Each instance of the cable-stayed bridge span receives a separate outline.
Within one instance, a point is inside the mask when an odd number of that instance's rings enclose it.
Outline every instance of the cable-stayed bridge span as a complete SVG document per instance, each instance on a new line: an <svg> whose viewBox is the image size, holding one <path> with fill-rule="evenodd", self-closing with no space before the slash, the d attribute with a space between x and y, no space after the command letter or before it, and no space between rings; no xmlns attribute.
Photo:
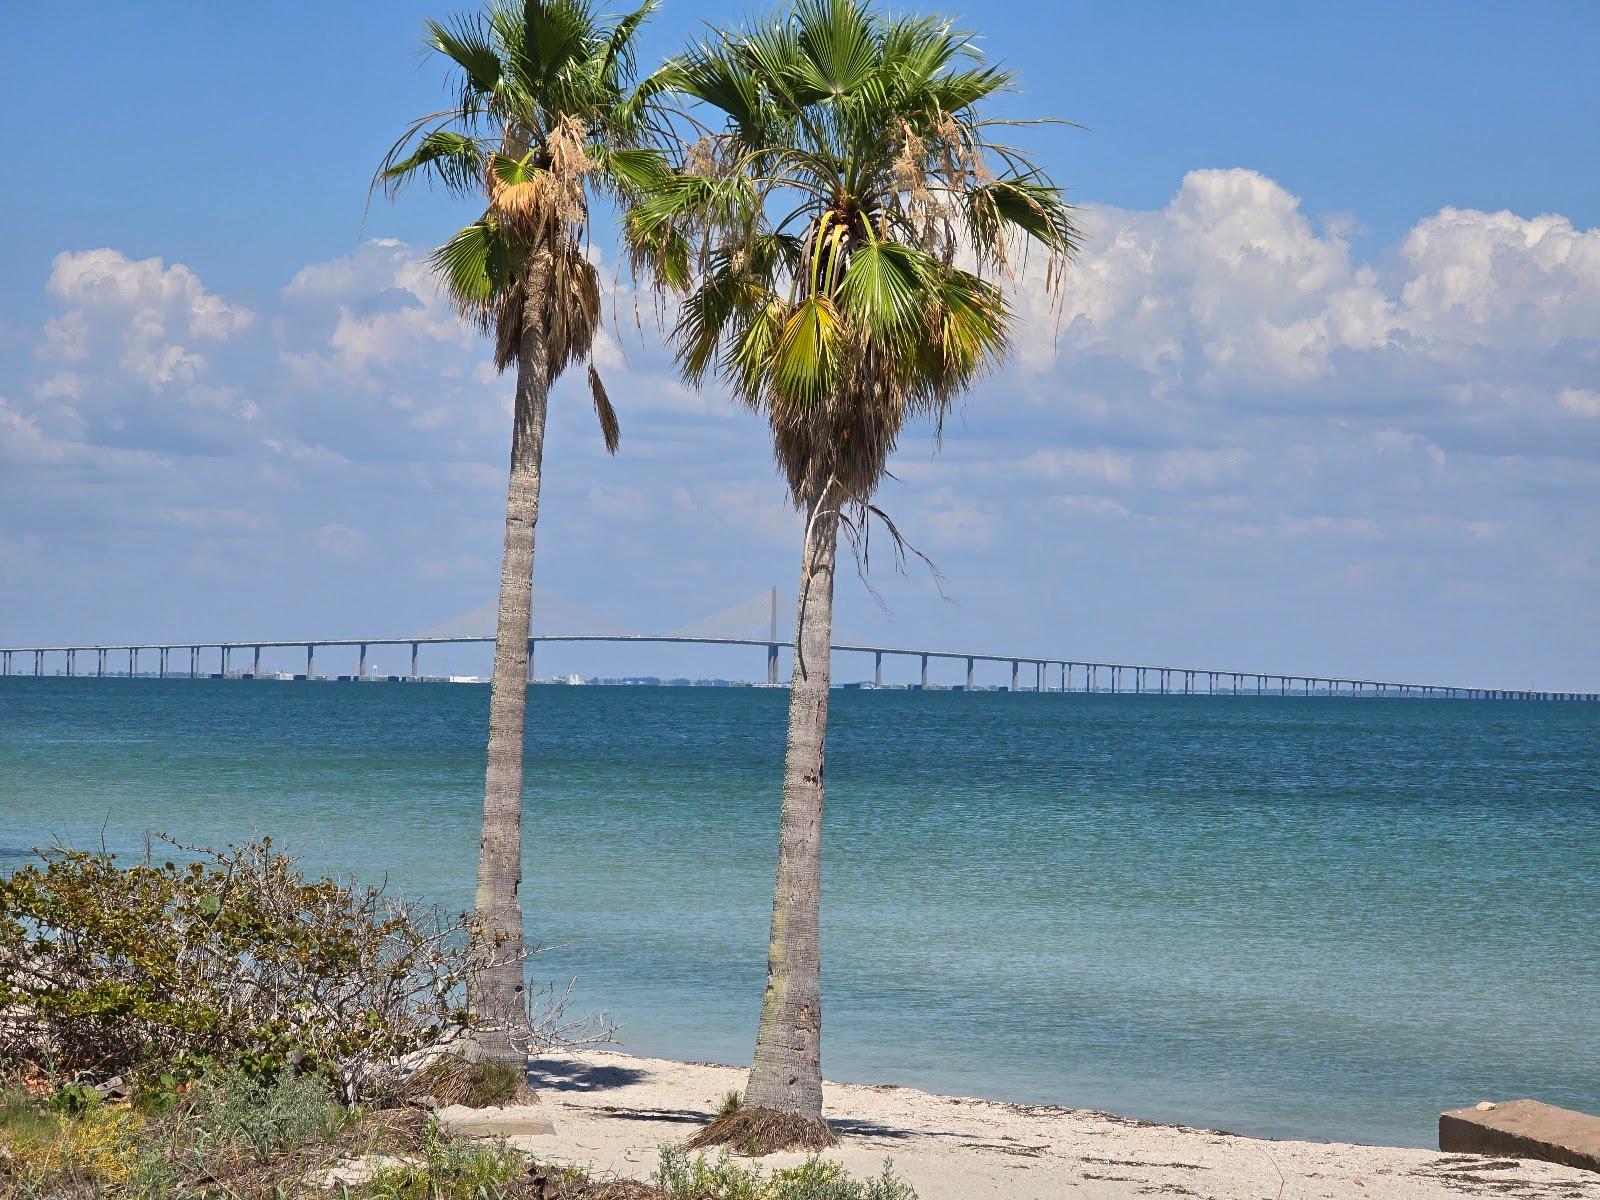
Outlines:
<svg viewBox="0 0 1600 1200"><path fill-rule="evenodd" d="M882 688L884 658L909 659L920 665L920 688L928 689L930 662L964 663L965 684L949 685L950 690L977 690L975 673L978 663L1009 665L1010 691L1191 695L1350 696L1575 701L1598 701L1600 693L1518 689L1292 672L1098 660L1084 657L884 645L843 641L832 644L834 654L871 656L874 686ZM0 675L107 675L110 658L126 656L128 677L140 676L140 655L154 655L157 678L259 678L263 650L305 650L305 672L293 678L316 679L316 652L346 649L356 652L349 679L367 679L371 647L409 648L410 674L384 678L420 681L420 656L424 647L493 643L494 608L491 602L422 634L397 636L214 639L199 641L69 644L0 647ZM748 647L765 652L767 685L778 686L780 653L793 648L791 640L779 638L779 605L775 588L667 634L644 634L615 629L578 633L536 634L529 639L530 662L540 644L589 643ZM560 598L540 592L535 608L583 620L592 628L610 624L576 605L562 614ZM217 651L216 672L204 671L202 661L208 651ZM94 658L79 671L79 654ZM235 656L248 656L249 667L235 661Z"/></svg>

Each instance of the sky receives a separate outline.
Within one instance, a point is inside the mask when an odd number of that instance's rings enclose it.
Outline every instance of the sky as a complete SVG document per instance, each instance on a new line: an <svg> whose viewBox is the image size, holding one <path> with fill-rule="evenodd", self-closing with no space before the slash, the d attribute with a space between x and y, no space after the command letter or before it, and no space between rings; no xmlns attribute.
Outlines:
<svg viewBox="0 0 1600 1200"><path fill-rule="evenodd" d="M1600 18L1593 4L1015 4L951 9L1022 80L1006 111L1077 123L1037 131L1030 145L1071 195L1088 238L1056 320L1031 277L1018 281L1018 355L964 399L938 446L925 428L905 437L879 501L940 575L875 554L865 579L840 573L839 639L1032 655L1581 691L1600 682ZM89 2L8 13L0 129L8 144L0 218L0 643L415 635L492 601L498 573L511 388L434 292L426 252L475 213L426 189L367 206L370 172L407 119L439 106L444 75L418 53L422 18L451 10L409 3L117 4ZM798 577L798 532L759 423L714 388L684 388L602 232L598 240L618 319L598 357L624 428L620 455L606 457L579 378L560 382L552 406L538 544L536 630L669 632ZM759 654L589 648L541 653L540 671L760 675ZM759 9L666 0L643 45L653 62L705 26Z"/></svg>

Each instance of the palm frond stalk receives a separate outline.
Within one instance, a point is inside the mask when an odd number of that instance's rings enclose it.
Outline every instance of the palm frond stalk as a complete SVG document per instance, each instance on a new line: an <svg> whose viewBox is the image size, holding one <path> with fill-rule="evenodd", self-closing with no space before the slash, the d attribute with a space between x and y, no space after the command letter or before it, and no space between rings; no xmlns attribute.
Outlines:
<svg viewBox="0 0 1600 1200"><path fill-rule="evenodd" d="M700 136L675 168L641 188L624 223L633 262L685 297L673 334L680 370L693 383L715 374L770 424L775 460L805 521L768 971L754 1058L742 1109L703 1133L701 1139L762 1147L816 1144L821 1119L820 862L833 596L840 531L863 537L875 490L907 421L926 419L938 428L954 400L1009 353L1011 325L1005 287L1024 273L1055 293L1079 240L1071 209L1056 186L1026 155L999 139L1011 123L988 114L992 101L1013 84L1012 74L982 61L971 36L936 18L881 15L862 0L798 0L777 15L733 32L715 32L670 65L670 83L684 95Z"/></svg>
<svg viewBox="0 0 1600 1200"><path fill-rule="evenodd" d="M447 65L452 80L449 107L412 123L387 154L373 182L390 195L420 177L484 204L482 214L439 247L432 257L443 287L465 318L493 339L493 362L501 372L515 365L515 399L490 709L483 821L475 903L482 931L468 995L477 1052L484 1058L525 1066L527 1051L523 915L520 901L524 731L531 628L531 580L550 385L572 364L585 361L607 450L616 451L618 422L590 354L602 318L598 274L586 254L592 201L599 192L625 196L636 183L664 173L664 161L652 147L663 77L634 82L633 37L658 0L612 20L582 0L501 0L480 11L426 23L425 49Z"/></svg>

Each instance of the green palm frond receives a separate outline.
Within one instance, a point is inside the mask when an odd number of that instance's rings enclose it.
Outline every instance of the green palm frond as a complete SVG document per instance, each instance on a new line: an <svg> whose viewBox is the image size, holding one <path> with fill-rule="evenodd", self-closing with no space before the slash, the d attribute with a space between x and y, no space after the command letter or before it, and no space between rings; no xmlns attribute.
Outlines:
<svg viewBox="0 0 1600 1200"><path fill-rule="evenodd" d="M1072 216L1073 209L1053 186L1035 179L1011 177L973 188L965 197L969 230L974 241L988 243L1014 230L1031 238L1049 250L1064 254L1075 254L1079 247L1080 237Z"/></svg>
<svg viewBox="0 0 1600 1200"><path fill-rule="evenodd" d="M661 0L647 0L640 7L622 17L616 24L608 36L598 64L599 70L608 78L616 75L631 76L634 70L634 40L640 26L659 6Z"/></svg>
<svg viewBox="0 0 1600 1200"><path fill-rule="evenodd" d="M497 182L506 187L519 186L534 183L544 171L535 163L533 151L529 152L519 157L497 153L489 155L489 172Z"/></svg>
<svg viewBox="0 0 1600 1200"><path fill-rule="evenodd" d="M483 149L477 139L455 131L435 128L415 140L413 153L380 167L378 179L391 191L418 173L428 174L451 191L461 193L471 191L482 183Z"/></svg>
<svg viewBox="0 0 1600 1200"><path fill-rule="evenodd" d="M463 228L433 253L432 262L439 274L446 293L463 316L485 330L492 328L497 298L506 288L514 274L515 254L497 225L487 220L479 220Z"/></svg>
<svg viewBox="0 0 1600 1200"><path fill-rule="evenodd" d="M866 10L846 0L801 0L797 13L797 53L794 57L793 70L798 80L810 89L806 94L819 98L828 95L844 96L869 86L880 65L878 49L873 37L872 23Z"/></svg>
<svg viewBox="0 0 1600 1200"><path fill-rule="evenodd" d="M928 312L931 337L927 345L936 357L937 366L926 371L934 388L964 386L989 367L998 365L1009 348L1010 317L1003 295L995 284L964 271L948 271L939 277Z"/></svg>
<svg viewBox="0 0 1600 1200"><path fill-rule="evenodd" d="M821 403L838 384L848 331L838 308L829 295L812 295L803 299L784 317L770 352L768 370L775 407L780 410L805 409Z"/></svg>
<svg viewBox="0 0 1600 1200"><path fill-rule="evenodd" d="M880 342L891 340L906 333L915 321L927 295L927 275L934 268L925 255L911 247L893 242L875 241L859 247L851 256L838 289L839 302L851 318Z"/></svg>
<svg viewBox="0 0 1600 1200"><path fill-rule="evenodd" d="M460 81L463 108L475 107L477 98L492 96L500 87L502 80L502 60L483 20L478 14L459 14L444 21L427 20L425 46L449 59L462 73Z"/></svg>

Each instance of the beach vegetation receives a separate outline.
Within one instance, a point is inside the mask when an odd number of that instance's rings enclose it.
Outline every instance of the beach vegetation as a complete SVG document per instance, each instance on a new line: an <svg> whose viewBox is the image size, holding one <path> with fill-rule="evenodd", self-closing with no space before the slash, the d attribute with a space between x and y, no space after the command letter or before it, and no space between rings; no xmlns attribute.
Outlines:
<svg viewBox="0 0 1600 1200"><path fill-rule="evenodd" d="M652 1182L664 1200L916 1200L915 1190L895 1174L892 1163L886 1160L879 1175L860 1180L850 1175L839 1162L814 1154L793 1167L765 1174L759 1165L737 1163L725 1147L718 1155L692 1154L682 1146L663 1145L660 1152L660 1161Z"/></svg>
<svg viewBox="0 0 1600 1200"><path fill-rule="evenodd" d="M1013 318L1006 290L1024 279L1045 297L1056 297L1079 239L1073 213L1048 175L1011 141L1020 124L990 111L1015 76L981 58L975 37L938 18L882 14L863 0L798 0L775 15L734 30L714 30L669 66L668 77L683 99L693 135L676 168L644 188L624 217L625 239L636 266L683 301L671 335L682 374L694 385L716 375L738 400L767 420L779 472L804 522L768 968L752 1068L741 1109L700 1136L765 1149L817 1146L828 1139L821 1121L820 863L835 571L841 532L865 571L873 523L887 535L898 562L908 547L874 498L907 423L926 420L937 433L955 400L1008 355Z"/></svg>
<svg viewBox="0 0 1600 1200"><path fill-rule="evenodd" d="M480 1055L521 1066L529 1050L518 1017L524 1006L521 819L525 714L531 622L531 584L549 389L568 367L583 363L605 446L616 452L619 423L591 354L602 316L598 272L587 251L592 205L597 196L622 194L659 171L649 144L658 82L634 83L634 41L656 0L614 19L595 11L586 0L496 1L486 9L426 23L425 49L450 71L450 100L444 109L411 122L384 159L373 184L391 195L413 180L427 180L484 205L480 216L451 236L432 257L444 290L467 320L492 338L494 368L515 371L513 422L490 703L483 818L476 896L483 950L470 978L470 1003Z"/></svg>
<svg viewBox="0 0 1600 1200"><path fill-rule="evenodd" d="M304 876L297 860L263 839L218 850L171 846L178 861L146 860L123 866L108 854L69 850L49 852L0 881L0 1061L23 1066L54 1082L51 1107L70 1116L92 1109L108 1091L136 1095L154 1106L171 1103L192 1080L218 1067L272 1081L286 1072L321 1077L347 1106L371 1099L395 1087L408 1070L407 1057L451 1041L466 1026L465 985L470 959L471 919L391 898L383 889Z"/></svg>
<svg viewBox="0 0 1600 1200"><path fill-rule="evenodd" d="M420 1144L427 1121L418 1110L375 1111L345 1106L325 1078L286 1070L268 1078L231 1068L215 1068L192 1082L177 1103L158 1111L127 1098L104 1101L68 1111L58 1110L24 1080L13 1077L0 1100L0 1195L26 1200L114 1197L132 1200L202 1196L265 1197L312 1194L301 1185L318 1171L358 1154L411 1152Z"/></svg>
<svg viewBox="0 0 1600 1200"><path fill-rule="evenodd" d="M15 1074L0 1082L0 1195L10 1200L183 1200L214 1197L232 1200L549 1200L915 1200L915 1193L886 1162L880 1175L858 1181L836 1163L815 1156L791 1168L770 1173L736 1160L725 1149L715 1156L691 1153L680 1145L662 1145L658 1167L649 1182L596 1175L568 1166L542 1162L503 1142L447 1138L429 1115L414 1107L347 1107L323 1078L286 1071L268 1079L230 1068L213 1068L196 1078L175 1104L158 1112L127 1098L91 1104L70 1113L54 1110L43 1093Z"/></svg>

